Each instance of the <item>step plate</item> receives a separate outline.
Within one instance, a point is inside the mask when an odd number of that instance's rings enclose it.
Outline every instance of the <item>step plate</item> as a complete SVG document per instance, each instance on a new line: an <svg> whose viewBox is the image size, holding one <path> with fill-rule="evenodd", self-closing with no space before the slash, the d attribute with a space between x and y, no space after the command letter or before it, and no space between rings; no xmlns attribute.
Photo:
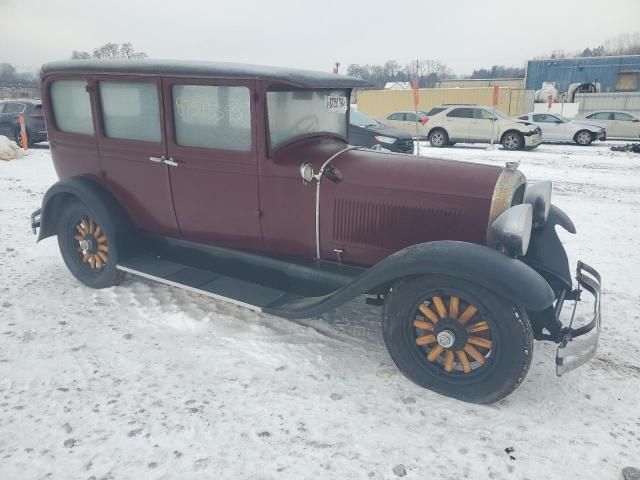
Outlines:
<svg viewBox="0 0 640 480"><path fill-rule="evenodd" d="M222 275L206 270L191 267L167 260L154 255L146 255L125 260L116 266L119 270L136 275L168 285L184 289L216 299L225 301L261 312L263 307L286 295L284 291Z"/></svg>

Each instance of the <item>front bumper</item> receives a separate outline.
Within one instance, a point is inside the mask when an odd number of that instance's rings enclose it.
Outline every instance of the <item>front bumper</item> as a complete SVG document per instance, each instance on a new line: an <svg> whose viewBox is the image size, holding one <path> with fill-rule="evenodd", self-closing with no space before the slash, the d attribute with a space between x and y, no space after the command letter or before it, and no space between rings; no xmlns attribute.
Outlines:
<svg viewBox="0 0 640 480"><path fill-rule="evenodd" d="M569 325L563 329L561 340L556 356L556 374L560 376L584 364L595 355L601 329L601 275L592 267L579 261L577 267L576 276L578 288L571 293L571 299L575 301ZM594 297L593 308L593 316L589 322L579 327L573 328L575 318L577 303L582 300L581 296L584 291L588 292ZM561 298L556 306L556 312L559 313L566 298Z"/></svg>
<svg viewBox="0 0 640 480"><path fill-rule="evenodd" d="M533 134L528 136L524 136L525 142L525 148L529 148L536 147L542 143L543 143L543 140L541 135L536 133Z"/></svg>

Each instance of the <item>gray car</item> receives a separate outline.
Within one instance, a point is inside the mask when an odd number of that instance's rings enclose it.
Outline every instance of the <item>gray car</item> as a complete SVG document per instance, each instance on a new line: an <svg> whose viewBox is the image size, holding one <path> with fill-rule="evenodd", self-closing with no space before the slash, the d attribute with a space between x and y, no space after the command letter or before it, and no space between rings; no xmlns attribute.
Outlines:
<svg viewBox="0 0 640 480"><path fill-rule="evenodd" d="M20 116L24 116L28 145L31 146L36 143L47 141L47 134L41 100L25 99L12 99L8 100L0 101L0 135L6 136L22 146L22 140L19 120Z"/></svg>
<svg viewBox="0 0 640 480"><path fill-rule="evenodd" d="M542 137L544 142L555 143L569 143L574 142L579 145L589 145L596 140L606 140L607 133L603 127L587 120L571 120L557 114L537 112L531 112L527 114L519 116L518 119L532 123L540 127L542 131Z"/></svg>

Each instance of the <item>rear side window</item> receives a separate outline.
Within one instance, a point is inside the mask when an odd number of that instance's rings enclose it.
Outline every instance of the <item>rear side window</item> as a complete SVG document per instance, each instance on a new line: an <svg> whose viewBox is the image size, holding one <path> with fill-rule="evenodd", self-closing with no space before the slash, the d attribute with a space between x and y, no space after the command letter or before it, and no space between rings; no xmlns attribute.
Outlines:
<svg viewBox="0 0 640 480"><path fill-rule="evenodd" d="M518 119L528 121L528 115L526 115L518 117Z"/></svg>
<svg viewBox="0 0 640 480"><path fill-rule="evenodd" d="M25 109L26 109L26 105L22 103L8 102L5 107L3 113L9 114L10 113L15 113L20 114L24 113Z"/></svg>
<svg viewBox="0 0 640 480"><path fill-rule="evenodd" d="M451 110L447 115L448 117L463 118L473 118L473 113L472 109L468 108L458 108Z"/></svg>
<svg viewBox="0 0 640 480"><path fill-rule="evenodd" d="M613 118L614 120L623 121L629 121L633 120L633 117L632 116L625 113L618 112L614 112L613 114Z"/></svg>
<svg viewBox="0 0 640 480"><path fill-rule="evenodd" d="M591 119L608 120L609 120L611 115L610 112L599 112L588 116L587 118Z"/></svg>
<svg viewBox="0 0 640 480"><path fill-rule="evenodd" d="M50 90L54 121L56 128L62 132L89 135L93 135L94 131L89 94L86 89L87 85L86 81L80 80L59 80L52 83Z"/></svg>
<svg viewBox="0 0 640 480"><path fill-rule="evenodd" d="M248 88L242 87L187 85L173 85L172 90L176 143L183 146L231 150L249 151L251 147L251 132L250 93Z"/></svg>
<svg viewBox="0 0 640 480"><path fill-rule="evenodd" d="M100 81L99 86L105 134L109 138L155 142L161 142L161 134L157 87L155 83L145 83Z"/></svg>
<svg viewBox="0 0 640 480"><path fill-rule="evenodd" d="M447 109L443 107L435 107L425 114L427 116L432 116L442 112L443 111Z"/></svg>

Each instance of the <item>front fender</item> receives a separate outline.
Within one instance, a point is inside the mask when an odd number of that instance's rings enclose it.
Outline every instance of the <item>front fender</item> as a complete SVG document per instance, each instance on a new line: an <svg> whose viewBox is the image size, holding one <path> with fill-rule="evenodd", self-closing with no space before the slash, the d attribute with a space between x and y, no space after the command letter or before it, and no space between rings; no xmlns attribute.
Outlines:
<svg viewBox="0 0 640 480"><path fill-rule="evenodd" d="M272 314L289 318L302 318L318 315L337 307L361 294L370 292L382 285L388 285L400 278L416 275L441 274L461 279L484 287L523 310L536 311L544 310L553 304L555 298L553 290L541 275L521 261L507 256L485 246L457 241L437 241L410 246L387 257L366 271L349 284L334 292L324 296L298 299L271 304L263 310Z"/></svg>

